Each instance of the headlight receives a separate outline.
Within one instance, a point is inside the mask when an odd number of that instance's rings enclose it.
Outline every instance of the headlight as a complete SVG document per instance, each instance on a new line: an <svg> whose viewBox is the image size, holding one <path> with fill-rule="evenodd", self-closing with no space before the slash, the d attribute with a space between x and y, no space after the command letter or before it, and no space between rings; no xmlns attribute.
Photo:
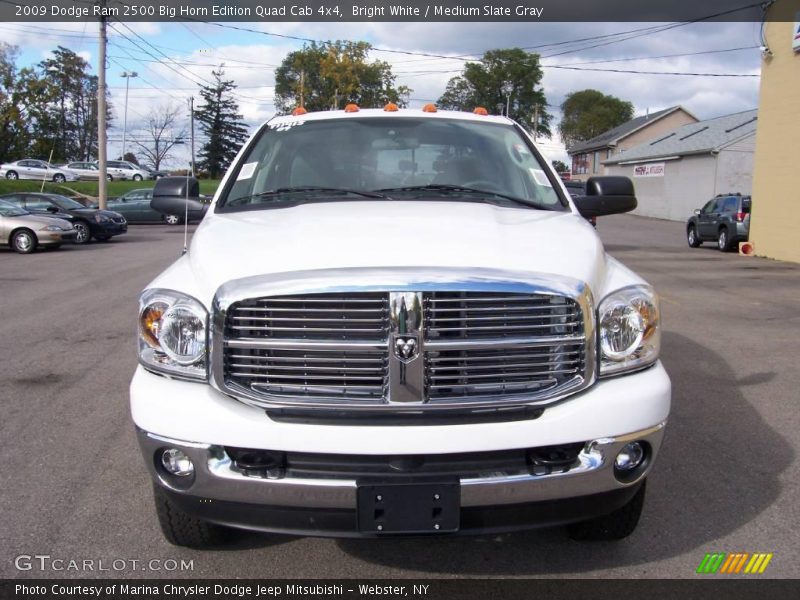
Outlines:
<svg viewBox="0 0 800 600"><path fill-rule="evenodd" d="M111 218L105 214L97 213L94 217L96 222L99 223L103 223L110 222Z"/></svg>
<svg viewBox="0 0 800 600"><path fill-rule="evenodd" d="M138 325L139 337L139 360L146 368L193 379L206 379L208 312L196 299L179 292L161 289L152 289L144 291L140 298L139 321Z"/></svg>
<svg viewBox="0 0 800 600"><path fill-rule="evenodd" d="M612 293L601 301L598 310L598 323L600 354L600 376L607 376L639 369L653 363L658 357L660 349L660 314L657 296L649 286L638 285L625 288Z"/></svg>
<svg viewBox="0 0 800 600"><path fill-rule="evenodd" d="M63 229L57 225L48 225L44 227L41 229L44 231L64 231L64 229Z"/></svg>

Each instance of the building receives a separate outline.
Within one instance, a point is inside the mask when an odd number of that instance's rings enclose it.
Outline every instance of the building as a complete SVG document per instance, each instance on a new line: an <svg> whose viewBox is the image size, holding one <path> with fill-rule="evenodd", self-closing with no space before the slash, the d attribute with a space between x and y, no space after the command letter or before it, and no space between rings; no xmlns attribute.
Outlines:
<svg viewBox="0 0 800 600"><path fill-rule="evenodd" d="M685 220L708 200L718 194L739 192L744 195L751 194L754 158L756 125L758 118L756 109L689 124L674 129L651 141L639 145L604 162L607 175L628 176L634 181L638 203L635 214L679 221Z"/></svg>
<svg viewBox="0 0 800 600"><path fill-rule="evenodd" d="M675 128L688 123L697 122L697 118L682 107L677 106L635 118L584 142L579 143L568 150L572 164L572 179L583 181L594 175L603 175L602 162L644 142L654 139Z"/></svg>
<svg viewBox="0 0 800 600"><path fill-rule="evenodd" d="M797 209L800 198L800 178L798 152L800 137L800 4L795 0L779 0L768 9L763 42L767 49L762 63L760 87L760 116L757 127L750 237L756 255L800 263L800 213Z"/></svg>

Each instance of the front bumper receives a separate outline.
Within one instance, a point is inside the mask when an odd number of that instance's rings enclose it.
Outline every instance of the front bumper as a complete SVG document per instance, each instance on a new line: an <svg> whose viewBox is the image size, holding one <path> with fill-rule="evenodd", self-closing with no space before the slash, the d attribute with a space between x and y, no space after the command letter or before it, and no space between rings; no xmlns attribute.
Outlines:
<svg viewBox="0 0 800 600"><path fill-rule="evenodd" d="M38 232L37 236L39 244L44 246L55 245L59 245L65 242L71 242L75 240L77 233L74 229L70 231L59 232L51 231L42 231Z"/></svg>
<svg viewBox="0 0 800 600"><path fill-rule="evenodd" d="M662 440L670 402L670 383L660 364L641 372L601 381L564 402L547 408L539 418L512 422L420 426L310 424L274 421L261 410L230 399L204 384L173 380L138 369L131 386L132 412L145 462L156 483L185 511L212 522L251 529L318 535L367 535L357 529L358 478L337 475L297 476L288 469L276 478L248 475L235 467L225 446L326 455L360 455L401 457L486 452L579 443L584 445L575 464L566 472L535 473L533 469L465 473L456 478L460 488L461 532L468 533L510 530L582 520L608 513L627 503L654 465ZM177 447L190 456L196 468L192 482L178 485L159 468L160 450ZM615 474L612 461L628 441L645 441L649 457L635 475L622 481Z"/></svg>

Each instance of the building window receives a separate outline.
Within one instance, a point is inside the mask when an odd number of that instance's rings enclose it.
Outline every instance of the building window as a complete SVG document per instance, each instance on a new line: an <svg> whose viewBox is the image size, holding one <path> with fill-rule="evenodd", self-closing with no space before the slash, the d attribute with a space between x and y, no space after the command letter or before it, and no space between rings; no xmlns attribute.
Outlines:
<svg viewBox="0 0 800 600"><path fill-rule="evenodd" d="M573 160L572 171L575 174L584 174L588 173L588 154L578 154L573 156Z"/></svg>
<svg viewBox="0 0 800 600"><path fill-rule="evenodd" d="M592 170L593 173L597 173L599 168L600 158L600 152L596 151L595 153L594 151Z"/></svg>

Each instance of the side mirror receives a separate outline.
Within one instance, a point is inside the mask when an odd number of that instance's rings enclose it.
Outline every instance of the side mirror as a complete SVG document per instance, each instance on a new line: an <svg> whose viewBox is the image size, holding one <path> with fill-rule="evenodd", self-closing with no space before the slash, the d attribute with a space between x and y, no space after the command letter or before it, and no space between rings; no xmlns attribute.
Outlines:
<svg viewBox="0 0 800 600"><path fill-rule="evenodd" d="M199 181L193 177L162 177L157 180L153 189L153 195L150 205L153 210L165 215L169 214L182 216L187 213L190 220L201 220L209 206L201 201L199 191Z"/></svg>
<svg viewBox="0 0 800 600"><path fill-rule="evenodd" d="M634 210L637 206L637 202L633 184L629 178L618 176L600 176L591 178L587 181L585 195L573 197L573 201L580 214L587 218L623 213Z"/></svg>
<svg viewBox="0 0 800 600"><path fill-rule="evenodd" d="M700 215L701 213L701 209L697 208L699 209L695 209L694 212L695 215Z"/></svg>

